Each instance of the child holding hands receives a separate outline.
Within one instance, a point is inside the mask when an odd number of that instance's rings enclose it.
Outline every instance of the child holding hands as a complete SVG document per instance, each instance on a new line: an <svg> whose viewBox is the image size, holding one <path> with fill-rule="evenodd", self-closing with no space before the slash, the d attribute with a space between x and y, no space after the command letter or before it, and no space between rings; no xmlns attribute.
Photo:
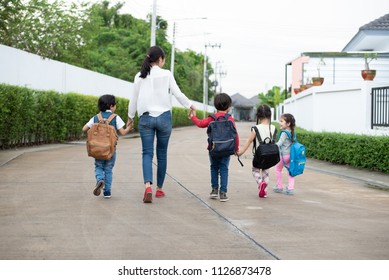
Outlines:
<svg viewBox="0 0 389 280"><path fill-rule="evenodd" d="M230 155L217 155L213 156L209 154L210 163L211 183L211 189L210 198L215 199L219 196L221 203L229 200L227 195L228 187L228 175L229 169ZM218 112L214 114L216 119L223 117L230 111L232 102L231 97L225 93L220 93L215 96L214 101L214 105ZM194 109L190 113L189 117L195 125L201 128L205 128L209 126L210 123L216 120L210 116L202 120L198 119L195 114ZM235 151L237 151L239 146L239 137L236 132L235 145ZM228 114L228 121L231 121L235 130L236 130L235 122L232 116ZM212 149L212 147L208 147L208 151ZM219 174L220 176L220 186L219 183Z"/></svg>
<svg viewBox="0 0 389 280"><path fill-rule="evenodd" d="M111 198L111 188L113 176L113 169L115 164L116 158L116 150L111 159L105 160L95 159L95 177L97 182L93 193L95 196L99 196L103 188L104 198ZM115 96L106 94L99 97L98 103L98 107L104 119L108 119L115 111L117 102ZM117 115L111 120L110 125L114 126L120 135L124 135L128 133L132 128L130 125L124 128L125 124L121 117ZM97 114L85 124L82 130L85 133L91 128L94 123L98 122Z"/></svg>
<svg viewBox="0 0 389 280"><path fill-rule="evenodd" d="M257 109L257 125L256 125L262 139L269 137L274 136L276 132L275 126L271 124L271 110L269 106L265 104L261 104ZM269 183L270 178L269 177L269 169L260 169L253 166L252 169L252 174L255 179L258 186L259 192L259 197L262 198L267 197L266 187ZM254 130L252 130L250 136L242 147L237 153L238 157L239 156L243 155L254 140L256 138L256 134Z"/></svg>
<svg viewBox="0 0 389 280"><path fill-rule="evenodd" d="M280 148L280 156L281 160L277 164L275 167L275 172L277 184L273 189L274 192L279 193L283 193L282 176L282 170L284 166L284 162L288 167L290 163L290 149L292 144L292 140L288 137L287 133L282 133L282 130L286 130L290 132L290 136L291 134L294 138L295 119L293 115L288 113L286 113L280 116L280 127L281 133L278 142L276 143ZM288 185L286 189L286 195L294 195L294 181L295 183L294 177L290 176L288 171Z"/></svg>

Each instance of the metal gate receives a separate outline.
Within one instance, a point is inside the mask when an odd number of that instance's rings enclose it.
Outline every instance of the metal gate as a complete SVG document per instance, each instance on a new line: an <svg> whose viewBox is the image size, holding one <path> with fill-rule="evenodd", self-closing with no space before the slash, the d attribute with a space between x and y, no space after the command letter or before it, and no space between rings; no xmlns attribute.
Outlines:
<svg viewBox="0 0 389 280"><path fill-rule="evenodd" d="M371 93L372 97L371 104L372 108L371 113L371 128L372 130L374 126L389 127L389 85L388 87L384 87L372 88L372 92Z"/></svg>

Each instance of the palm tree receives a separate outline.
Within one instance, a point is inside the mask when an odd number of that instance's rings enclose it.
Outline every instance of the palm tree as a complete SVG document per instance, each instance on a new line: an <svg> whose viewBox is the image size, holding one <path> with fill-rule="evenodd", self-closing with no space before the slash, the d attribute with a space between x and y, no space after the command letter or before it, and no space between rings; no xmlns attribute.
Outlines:
<svg viewBox="0 0 389 280"><path fill-rule="evenodd" d="M266 104L273 108L274 108L274 116L276 116L276 108L279 104L283 102L285 98L285 90L281 92L281 88L277 86L273 86L271 90L268 90L268 92L266 94L262 93L259 94L260 104Z"/></svg>

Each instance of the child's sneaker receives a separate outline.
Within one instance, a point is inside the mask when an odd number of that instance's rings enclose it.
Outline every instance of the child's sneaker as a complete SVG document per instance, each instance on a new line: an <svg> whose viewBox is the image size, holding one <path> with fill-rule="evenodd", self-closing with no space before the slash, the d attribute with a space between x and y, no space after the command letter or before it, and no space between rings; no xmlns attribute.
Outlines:
<svg viewBox="0 0 389 280"><path fill-rule="evenodd" d="M111 191L104 190L104 198L108 199L111 198Z"/></svg>
<svg viewBox="0 0 389 280"><path fill-rule="evenodd" d="M210 198L212 199L216 199L218 196L218 189L217 188L213 188L210 194Z"/></svg>
<svg viewBox="0 0 389 280"><path fill-rule="evenodd" d="M220 200L221 202L225 202L229 200L229 199L226 194L225 192L220 192Z"/></svg>
<svg viewBox="0 0 389 280"><path fill-rule="evenodd" d="M266 183L262 181L259 185L258 187L259 191L259 196L260 198L264 198L267 197L267 194L265 190L267 186L267 184Z"/></svg>
<svg viewBox="0 0 389 280"><path fill-rule="evenodd" d="M95 188L93 192L93 193L95 196L99 196L101 194L101 190L104 186L104 182L103 180L99 180L96 184Z"/></svg>
<svg viewBox="0 0 389 280"><path fill-rule="evenodd" d="M294 190L292 189L287 189L286 192L287 195L294 195Z"/></svg>
<svg viewBox="0 0 389 280"><path fill-rule="evenodd" d="M274 192L277 193L282 193L283 192L283 188L279 188L278 186L275 186L273 189Z"/></svg>

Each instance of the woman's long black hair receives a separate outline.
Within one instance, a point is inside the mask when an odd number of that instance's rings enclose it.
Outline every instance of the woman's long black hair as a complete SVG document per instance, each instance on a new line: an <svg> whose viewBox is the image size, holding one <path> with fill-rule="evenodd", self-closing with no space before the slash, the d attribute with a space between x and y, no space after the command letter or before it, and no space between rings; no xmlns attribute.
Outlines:
<svg viewBox="0 0 389 280"><path fill-rule="evenodd" d="M154 47L150 47L145 58L141 67L141 72L140 77L142 78L146 78L149 74L152 66L150 65L153 63L157 62L159 59L160 58L164 59L165 58L165 54L163 50L163 49L158 46L152 46Z"/></svg>

